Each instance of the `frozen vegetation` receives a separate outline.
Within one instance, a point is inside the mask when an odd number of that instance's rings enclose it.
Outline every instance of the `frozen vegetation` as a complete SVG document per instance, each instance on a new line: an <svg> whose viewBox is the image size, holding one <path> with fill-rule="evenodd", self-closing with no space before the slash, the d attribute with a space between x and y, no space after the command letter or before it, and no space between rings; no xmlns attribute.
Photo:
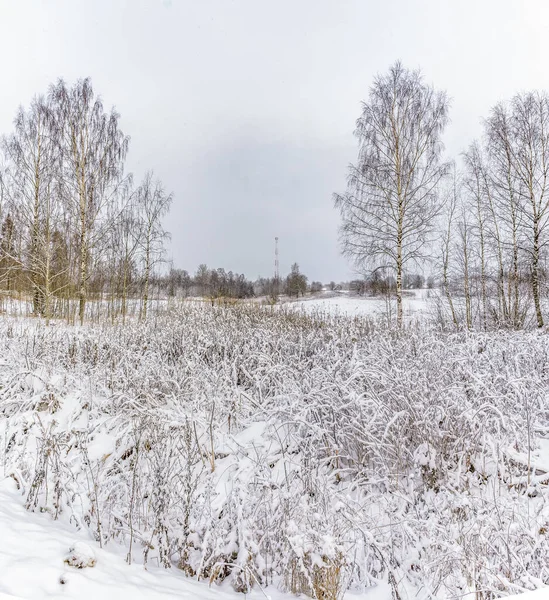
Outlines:
<svg viewBox="0 0 549 600"><path fill-rule="evenodd" d="M341 277L332 253L336 234L322 208L350 149L338 134L338 113L350 125L344 79L358 83L384 52L362 52L354 68L349 60L355 44L322 44L321 12L316 5L296 37L288 34L298 13L283 18L282 36L252 25L241 32L259 32L261 44L231 27L240 20L221 11L197 23L200 40L179 26L175 39L191 40L192 52L164 52L160 60L148 56L142 34L129 70L118 64L129 28L104 15L86 18L100 34L112 24L117 48L100 43L96 54L129 74L178 56L177 77L122 94L125 116L104 104L88 77L71 82L61 78L15 110L13 124L0 134L0 597L87 599L284 597L290 594L328 600L358 595L369 600L495 599L525 592L537 600L549 590L549 269L549 92L531 89L503 99L496 85L469 116L482 127L446 137L451 116L450 96L421 73L398 61L372 79L355 125L356 155L332 200L339 215L339 247L354 272L352 281L309 281L307 275ZM27 39L36 41L48 73L62 74L24 18L25 32L15 36L9 51L20 60ZM419 58L392 21L391 55L401 41L409 61ZM64 57L63 36L37 22ZM132 156L124 123L136 125L137 154ZM345 31L346 8L325 31ZM252 281L229 269L229 264L263 275ZM85 35L83 26L70 27L63 9L62 30ZM429 12L419 32L439 31ZM176 196L146 165L152 159ZM5 77L8 105L19 87ZM33 77L18 65L27 95ZM208 23L223 37L219 53ZM521 87L530 85L528 69L521 69ZM320 59L320 44L330 48L330 60ZM255 53L262 64L246 76ZM209 114L205 121L193 108L200 103ZM177 97L177 80L184 80L184 99ZM231 81L242 91L242 103L231 91ZM168 254L169 222L176 237ZM305 49L307 68L295 70ZM197 259L227 262L213 268ZM272 40L276 61L264 52ZM279 40L300 39L295 49ZM277 21L257 14L270 28ZM462 105L456 122L466 124ZM339 45L348 58L331 52ZM150 14L146 24L161 26ZM383 32L383 19L371 20ZM256 91L244 91L246 78Z"/></svg>
<svg viewBox="0 0 549 600"><path fill-rule="evenodd" d="M0 485L0 537L2 544L0 555L0 600L43 600L48 599L81 600L192 600L235 600L245 598L230 589L219 589L216 585L210 588L202 582L193 581L180 572L156 568L145 571L141 565L127 565L124 561L123 547L112 544L103 549L90 540L87 530L76 531L74 526L60 518L54 521L46 515L32 514L26 511L21 502L21 496L14 481L6 478ZM74 554L68 552L69 548L81 549L76 557L89 557L91 545L96 564L92 567L80 568L63 560ZM246 597L250 600L265 600L265 595L259 588ZM285 597L281 592L269 589L269 597L273 600L280 600Z"/></svg>
<svg viewBox="0 0 549 600"><path fill-rule="evenodd" d="M53 595L62 572L70 570L64 594L95 569L115 569L117 585L126 567L130 576L150 583L170 569L174 596L194 579L222 585L223 593L253 591L255 597L287 591L327 600L354 593L372 597L417 598L495 597L540 588L549 581L549 458L548 369L549 339L543 331L450 332L424 324L396 331L365 317L254 306L212 306L207 303L183 303L146 321L70 327L59 322L45 328L39 320L8 318L0 320L0 435L3 453L3 509L18 513L16 493L29 511L49 513L28 520L35 527L63 528L63 544L54 542L60 572L49 570ZM97 566L83 570L64 565L70 547L85 551L82 560L97 559ZM17 587L1 588L0 592L17 594ZM75 540L88 546L70 546Z"/></svg>

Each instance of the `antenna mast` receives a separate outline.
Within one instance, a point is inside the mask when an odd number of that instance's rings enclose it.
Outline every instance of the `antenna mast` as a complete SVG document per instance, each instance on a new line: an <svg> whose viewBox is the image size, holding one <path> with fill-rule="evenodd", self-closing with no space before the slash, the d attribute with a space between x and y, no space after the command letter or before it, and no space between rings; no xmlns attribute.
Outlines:
<svg viewBox="0 0 549 600"><path fill-rule="evenodd" d="M278 243L278 237L275 237L275 278L278 282L279 276L279 264Z"/></svg>
<svg viewBox="0 0 549 600"><path fill-rule="evenodd" d="M279 290L279 264L278 243L278 237L275 237L275 291L276 295L278 298Z"/></svg>

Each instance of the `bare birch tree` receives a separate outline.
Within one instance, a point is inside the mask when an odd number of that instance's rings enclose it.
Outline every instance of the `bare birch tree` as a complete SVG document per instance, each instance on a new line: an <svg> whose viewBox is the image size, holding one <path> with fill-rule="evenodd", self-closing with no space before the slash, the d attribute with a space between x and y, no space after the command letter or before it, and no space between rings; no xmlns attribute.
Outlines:
<svg viewBox="0 0 549 600"><path fill-rule="evenodd" d="M458 246L458 255L462 270L463 292L465 308L465 322L467 329L472 329L473 319L471 292L471 229L469 221L469 217L465 206L461 203L461 218L458 222L457 227L458 236L456 242Z"/></svg>
<svg viewBox="0 0 549 600"><path fill-rule="evenodd" d="M341 237L343 252L360 267L375 268L381 264L388 263L396 274L397 326L403 325L402 284L403 272L408 263L426 258L426 246L432 239L436 218L441 208L437 193L439 184L448 171L448 164L441 161L442 145L441 136L448 119L448 100L445 94L425 84L419 71L408 71L398 61L385 76L377 76L371 89L368 101L364 103L355 133L359 141L358 163L350 168L347 193L335 196L335 204L342 216Z"/></svg>
<svg viewBox="0 0 549 600"><path fill-rule="evenodd" d="M85 79L77 82L71 89L61 80L51 88L51 96L56 105L61 119L64 151L64 171L63 182L65 186L67 202L75 215L74 221L78 243L78 282L79 318L81 325L84 320L90 266L94 247L98 239L104 236L104 231L98 232L100 224L109 203L116 194L123 179L123 167L130 139L121 132L119 125L119 115L114 109L109 113L105 112L101 99L95 96L90 79Z"/></svg>
<svg viewBox="0 0 549 600"><path fill-rule="evenodd" d="M549 221L549 192L548 188L549 164L549 97L544 93L529 93L517 96L512 100L513 163L518 183L518 192L521 199L520 205L526 227L529 229L529 243L526 249L531 258L531 283L537 326L542 327L544 322L541 304L540 279L540 255L547 242L546 232Z"/></svg>
<svg viewBox="0 0 549 600"><path fill-rule="evenodd" d="M486 195L490 207L492 235L497 249L499 266L498 277L498 289L500 300L502 318L516 328L522 323L520 304L520 288L519 255L522 226L522 214L518 189L518 181L514 162L514 158L512 122L508 107L501 103L493 108L490 116L485 122L486 153L489 161L484 172ZM505 269L504 256L505 252L510 253L510 266ZM507 269L507 294L503 287L504 274Z"/></svg>
<svg viewBox="0 0 549 600"><path fill-rule="evenodd" d="M468 194L472 210L475 215L476 225L476 236L478 243L478 251L480 263L480 311L482 328L487 329L488 307L487 276L488 264L488 257L486 245L486 227L487 215L485 199L486 195L486 189L484 183L482 158L480 149L477 144L472 144L468 151L464 154L466 173L464 179L464 187ZM466 238L472 237L462 225L461 238L466 242L470 241ZM467 248L465 248L465 257L467 254Z"/></svg>
<svg viewBox="0 0 549 600"><path fill-rule="evenodd" d="M146 320L148 307L150 280L153 268L162 256L164 243L169 237L163 226L162 219L168 213L173 198L172 194L167 194L160 180L154 180L153 172L148 172L145 176L143 182L137 190L136 201L141 221L141 230L140 237L143 261L143 291L142 318Z"/></svg>
<svg viewBox="0 0 549 600"><path fill-rule="evenodd" d="M136 198L136 194L132 194L126 205L122 211L116 227L113 231L115 236L115 242L117 245L119 268L119 293L121 300L121 312L123 323L125 323L127 312L127 308L128 292L132 277L135 273L136 269L137 256L141 240L141 236L143 229L138 209Z"/></svg>
<svg viewBox="0 0 549 600"><path fill-rule="evenodd" d="M446 204L446 227L442 234L441 246L442 268L442 285L445 297L447 301L453 323L456 328L459 325L450 288L450 270L452 239L452 234L456 209L458 200L457 195L457 179L454 165L452 189L449 195L449 200Z"/></svg>
<svg viewBox="0 0 549 600"><path fill-rule="evenodd" d="M11 168L8 172L11 184L8 188L11 193L11 204L17 207L18 223L23 235L23 241L28 259L25 263L25 269L31 280L33 311L35 315L45 315L51 289L51 273L50 264L52 209L54 204L52 196L57 187L59 172L59 157L58 130L54 112L48 101L42 97L34 98L27 112L21 107L18 111L14 122L15 132L3 141L5 155L10 160Z"/></svg>

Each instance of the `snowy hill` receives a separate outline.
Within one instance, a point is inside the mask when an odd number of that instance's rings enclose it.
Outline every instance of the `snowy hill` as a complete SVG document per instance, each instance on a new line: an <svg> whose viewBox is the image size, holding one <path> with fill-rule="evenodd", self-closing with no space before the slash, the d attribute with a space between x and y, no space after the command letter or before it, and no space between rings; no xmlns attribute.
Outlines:
<svg viewBox="0 0 549 600"><path fill-rule="evenodd" d="M88 534L60 521L53 521L49 515L30 513L24 509L21 496L13 479L9 478L0 482L0 600L30 599L101 600L234 600L245 597L229 589L190 580L180 571L151 567L149 571L137 564L127 565L121 549L111 545L107 550L101 550ZM97 561L93 568L78 569L63 563L69 549L76 542L83 543L94 554ZM257 600L268 597L279 600L291 598L273 589L269 589L264 592L256 589L245 598Z"/></svg>

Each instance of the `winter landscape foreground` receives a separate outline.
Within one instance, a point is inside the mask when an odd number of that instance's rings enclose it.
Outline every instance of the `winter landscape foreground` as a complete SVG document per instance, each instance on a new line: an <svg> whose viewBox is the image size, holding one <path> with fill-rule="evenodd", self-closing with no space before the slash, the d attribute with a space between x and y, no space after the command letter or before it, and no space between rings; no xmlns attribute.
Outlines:
<svg viewBox="0 0 549 600"><path fill-rule="evenodd" d="M543 588L549 581L549 412L547 407L549 338L544 331L448 332L424 322L397 331L370 317L245 305L224 306L187 302L156 313L149 321L69 327L59 321L46 328L39 319L4 317L0 322L0 435L2 450L0 497L0 598L187 598L282 597L295 593L323 600L342 598L495 598ZM85 544L97 564L80 570L63 562L76 541ZM541 600L545 590L532 593Z"/></svg>

